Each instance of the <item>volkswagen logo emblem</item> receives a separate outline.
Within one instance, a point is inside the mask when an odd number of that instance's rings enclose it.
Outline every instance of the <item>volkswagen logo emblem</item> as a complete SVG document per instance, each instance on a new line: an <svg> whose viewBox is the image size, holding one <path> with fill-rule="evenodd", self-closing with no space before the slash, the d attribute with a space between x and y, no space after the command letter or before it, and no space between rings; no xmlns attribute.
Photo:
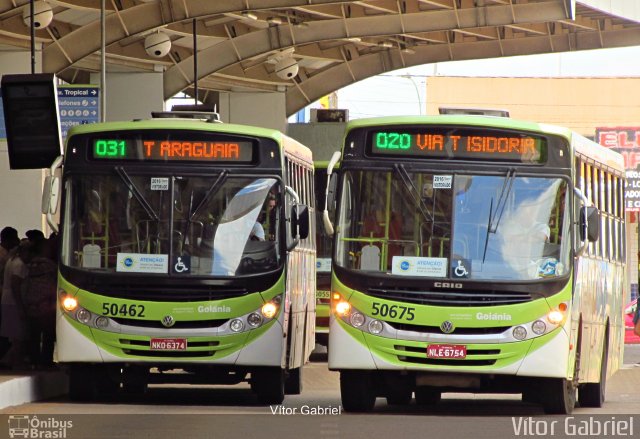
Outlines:
<svg viewBox="0 0 640 439"><path fill-rule="evenodd" d="M453 332L454 330L454 326L452 322L448 321L444 321L440 326L441 331L444 333L449 334Z"/></svg>
<svg viewBox="0 0 640 439"><path fill-rule="evenodd" d="M168 328L173 326L175 324L175 320L174 319L171 315L167 315L162 318L161 322L163 325L164 326Z"/></svg>

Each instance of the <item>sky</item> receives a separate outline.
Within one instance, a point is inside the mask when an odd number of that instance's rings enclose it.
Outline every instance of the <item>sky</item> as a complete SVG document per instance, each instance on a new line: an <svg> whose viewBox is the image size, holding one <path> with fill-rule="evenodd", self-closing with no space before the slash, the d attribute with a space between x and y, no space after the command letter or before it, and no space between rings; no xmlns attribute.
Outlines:
<svg viewBox="0 0 640 439"><path fill-rule="evenodd" d="M349 119L381 116L425 113L426 76L543 77L640 77L640 46L625 48L570 52L566 53L522 56L478 60L449 62L423 65L395 71L372 77L338 90L338 108L349 110ZM317 109L317 103L310 106Z"/></svg>

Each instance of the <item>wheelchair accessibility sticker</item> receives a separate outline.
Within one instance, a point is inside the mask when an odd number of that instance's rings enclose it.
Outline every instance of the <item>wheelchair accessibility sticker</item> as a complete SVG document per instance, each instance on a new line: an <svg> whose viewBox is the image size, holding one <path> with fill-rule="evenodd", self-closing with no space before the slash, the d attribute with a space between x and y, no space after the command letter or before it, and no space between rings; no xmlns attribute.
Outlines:
<svg viewBox="0 0 640 439"><path fill-rule="evenodd" d="M172 266L174 273L183 273L187 274L190 272L191 262L190 255L182 255L180 256L174 257Z"/></svg>
<svg viewBox="0 0 640 439"><path fill-rule="evenodd" d="M451 277L456 278L469 278L471 269L471 262L466 259L454 259L452 262L451 273Z"/></svg>

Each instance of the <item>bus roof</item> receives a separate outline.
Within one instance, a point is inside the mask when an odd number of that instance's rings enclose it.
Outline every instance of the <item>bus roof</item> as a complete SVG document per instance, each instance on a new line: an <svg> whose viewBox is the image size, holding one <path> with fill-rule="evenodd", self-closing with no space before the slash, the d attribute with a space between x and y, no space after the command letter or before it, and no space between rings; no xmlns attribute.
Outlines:
<svg viewBox="0 0 640 439"><path fill-rule="evenodd" d="M395 116L357 119L349 122L345 130L345 138L351 130L364 127L383 125L421 124L446 125L461 125L520 130L550 134L560 136L570 141L575 152L591 158L595 161L610 167L624 174L625 167L622 155L610 149L596 143L567 128L553 125L502 117L475 115L437 115L435 116Z"/></svg>
<svg viewBox="0 0 640 439"><path fill-rule="evenodd" d="M134 130L171 129L176 129L206 131L233 134L240 134L266 138L270 138L281 144L285 135L278 130L239 124L212 123L199 120L185 119L156 118L143 120L110 122L87 124L73 126L68 132L67 139L74 135L107 131Z"/></svg>
<svg viewBox="0 0 640 439"><path fill-rule="evenodd" d="M345 133L353 129L375 125L425 124L482 126L486 127L505 128L548 133L562 136L568 139L571 137L571 130L556 126L509 118L477 115L438 115L434 116L395 116L359 119L348 122Z"/></svg>

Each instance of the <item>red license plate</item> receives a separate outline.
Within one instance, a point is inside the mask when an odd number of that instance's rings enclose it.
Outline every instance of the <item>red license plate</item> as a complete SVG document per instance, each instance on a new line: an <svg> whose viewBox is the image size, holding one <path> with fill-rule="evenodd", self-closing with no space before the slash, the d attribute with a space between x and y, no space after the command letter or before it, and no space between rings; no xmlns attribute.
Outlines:
<svg viewBox="0 0 640 439"><path fill-rule="evenodd" d="M427 345L427 358L444 359L462 359L466 358L466 346L462 345L449 345L436 344L432 345Z"/></svg>
<svg viewBox="0 0 640 439"><path fill-rule="evenodd" d="M179 338L152 338L150 341L150 349L156 351L186 351L187 347L187 339Z"/></svg>

